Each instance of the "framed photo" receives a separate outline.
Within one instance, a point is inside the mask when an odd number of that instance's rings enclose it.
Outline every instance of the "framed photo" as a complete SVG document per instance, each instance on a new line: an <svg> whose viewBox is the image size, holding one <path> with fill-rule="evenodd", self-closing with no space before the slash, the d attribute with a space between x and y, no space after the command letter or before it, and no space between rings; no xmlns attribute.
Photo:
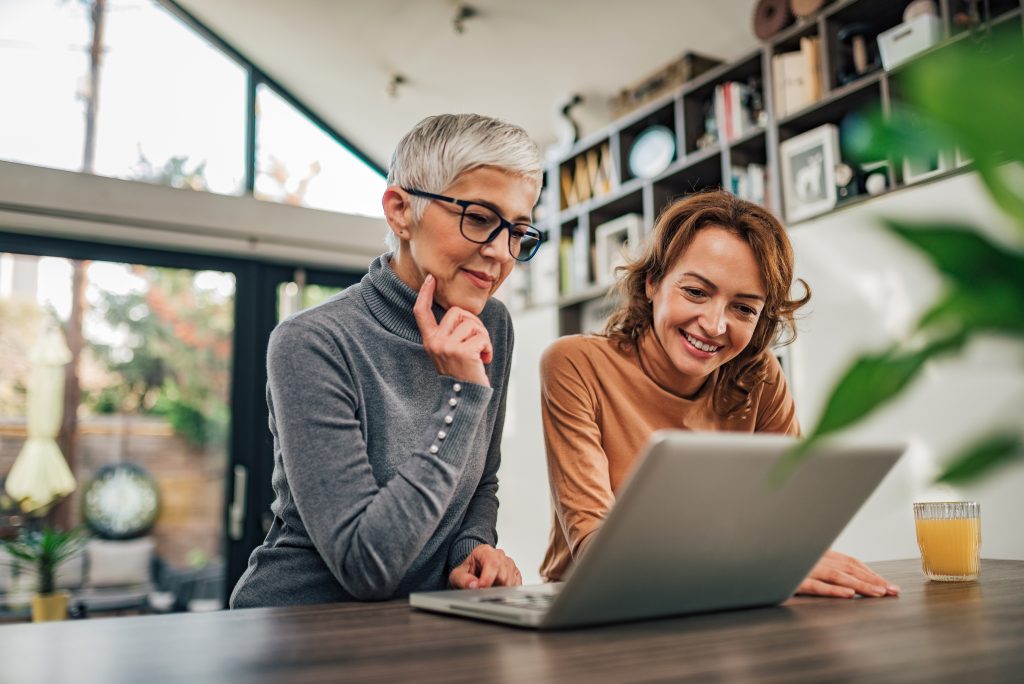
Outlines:
<svg viewBox="0 0 1024 684"><path fill-rule="evenodd" d="M642 238L643 217L638 214L630 213L597 226L595 230L595 257L596 265L595 281L601 285L610 285L616 280L615 269L626 263L637 254Z"/></svg>
<svg viewBox="0 0 1024 684"><path fill-rule="evenodd" d="M909 185L942 173L951 167L948 153L938 149L930 154L912 157L904 157L903 162L903 182Z"/></svg>
<svg viewBox="0 0 1024 684"><path fill-rule="evenodd" d="M839 160L838 129L835 124L826 124L784 141L780 146L785 213L788 222L796 222L826 211L834 207L837 200L837 191L835 177L835 167Z"/></svg>

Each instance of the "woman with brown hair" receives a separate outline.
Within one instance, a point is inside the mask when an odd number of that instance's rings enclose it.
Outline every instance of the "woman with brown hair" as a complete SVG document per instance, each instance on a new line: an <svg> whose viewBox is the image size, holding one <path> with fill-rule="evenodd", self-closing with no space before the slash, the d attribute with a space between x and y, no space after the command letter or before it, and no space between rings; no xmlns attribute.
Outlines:
<svg viewBox="0 0 1024 684"><path fill-rule="evenodd" d="M786 380L771 348L784 332L794 338L793 314L811 298L806 282L800 281L806 293L800 299L790 299L794 267L793 251L782 224L766 209L722 191L708 191L681 199L663 210L642 255L624 268L617 286L621 306L612 314L602 335L577 335L560 338L546 351L541 363L544 434L555 514L548 549L540 572L549 581L562 580L572 561L583 553L612 506L642 447L655 430L766 432L799 435L800 429ZM797 592L841 597L897 595L900 590L855 559L829 550L800 586Z"/></svg>

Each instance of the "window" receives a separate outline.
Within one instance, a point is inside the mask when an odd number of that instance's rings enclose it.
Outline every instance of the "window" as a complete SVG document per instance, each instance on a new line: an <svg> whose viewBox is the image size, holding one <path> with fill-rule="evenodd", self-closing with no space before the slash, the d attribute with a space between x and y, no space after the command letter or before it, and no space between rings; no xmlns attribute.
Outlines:
<svg viewBox="0 0 1024 684"><path fill-rule="evenodd" d="M78 2L59 3L55 0L3 0L0 4L0 103L0 159L73 171L81 171L85 136L84 108L80 95L89 66L88 49L91 33L86 7Z"/></svg>
<svg viewBox="0 0 1024 684"><path fill-rule="evenodd" d="M245 184L245 112L246 70L151 0L108 0L98 107L95 172L102 175L227 194L242 194Z"/></svg>
<svg viewBox="0 0 1024 684"><path fill-rule="evenodd" d="M82 304L81 344L77 346L79 403L56 411L74 410L78 423L69 441L75 446L70 462L77 487L71 497L70 524L81 523L83 495L96 473L103 467L125 462L143 469L155 483L161 499L158 517L151 532L161 576L139 576L137 582L161 583L163 591L176 592L182 604L189 599L216 599L224 586L224 493L228 459L235 310L235 276L230 272L157 267L146 265L6 253L0 255L0 388L0 479L7 475L31 432L39 428L38 416L29 420L29 399L40 384L32 372L32 351L51 330L65 341L79 337L58 332L69 329L76 286L75 272L80 273L78 299ZM73 593L97 581L90 569L84 576L78 571L67 580ZM0 490L0 528L10 528L15 510ZM0 612L14 608L11 591L0 593Z"/></svg>
<svg viewBox="0 0 1024 684"><path fill-rule="evenodd" d="M2 0L0 8L0 159L225 194L245 193L247 176L254 180L256 197L300 206L381 217L380 198L386 184L380 173L281 96L258 69L200 26L180 20L156 0L105 0L101 35L102 53L99 69L91 159L86 159L87 116L91 78L90 53L95 34L91 11L95 0ZM250 82L257 83L257 169L247 169L246 138Z"/></svg>
<svg viewBox="0 0 1024 684"><path fill-rule="evenodd" d="M257 169L255 181L255 196L261 199L314 208L378 217L382 217L381 198L387 182L383 177L308 119L269 87L260 84L257 88Z"/></svg>

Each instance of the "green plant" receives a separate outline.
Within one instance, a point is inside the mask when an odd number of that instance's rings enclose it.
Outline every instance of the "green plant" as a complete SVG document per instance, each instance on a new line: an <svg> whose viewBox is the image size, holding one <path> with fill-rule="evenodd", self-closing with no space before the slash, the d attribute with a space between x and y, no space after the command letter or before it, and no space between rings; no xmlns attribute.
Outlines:
<svg viewBox="0 0 1024 684"><path fill-rule="evenodd" d="M84 538L80 529L76 528L66 531L62 531L51 528L45 528L40 531L22 531L16 540L2 542L9 554L16 559L27 562L36 572L38 577L38 593L42 595L52 594L54 590L56 569L62 562L78 553L84 545Z"/></svg>
<svg viewBox="0 0 1024 684"><path fill-rule="evenodd" d="M780 465L783 472L790 470L808 455L811 446L827 436L857 423L904 392L931 359L959 353L975 335L1000 335L1024 344L1024 185L1020 175L1024 155L1024 44L1018 28L1009 35L983 34L962 39L919 60L905 73L907 109L895 109L887 119L875 119L860 151L867 158L913 156L956 146L969 157L992 199L1016 224L1015 244L1003 244L987 238L978 226L938 222L883 221L885 228L920 251L945 280L945 293L918 321L911 335L881 352L856 358L833 390L817 425ZM971 481L1010 461L1024 457L1024 447L1019 430L984 435L951 461L937 481L958 484Z"/></svg>

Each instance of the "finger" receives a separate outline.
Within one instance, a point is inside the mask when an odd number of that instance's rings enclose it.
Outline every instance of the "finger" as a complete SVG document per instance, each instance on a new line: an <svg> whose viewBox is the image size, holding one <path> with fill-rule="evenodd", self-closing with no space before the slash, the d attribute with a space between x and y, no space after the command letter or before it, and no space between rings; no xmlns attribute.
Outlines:
<svg viewBox="0 0 1024 684"><path fill-rule="evenodd" d="M899 587L891 584L884 578L858 559L838 552L829 552L830 559L839 561L838 568L847 575L872 587L871 595L883 595L887 594L898 595Z"/></svg>
<svg viewBox="0 0 1024 684"><path fill-rule="evenodd" d="M885 584L876 584L862 580L833 566L826 569L813 571L810 579L815 579L831 585L850 588L865 596L884 596L888 592Z"/></svg>
<svg viewBox="0 0 1024 684"><path fill-rule="evenodd" d="M457 589L472 589L477 587L477 578L467 571L463 569L455 569L452 573L449 579L451 585Z"/></svg>
<svg viewBox="0 0 1024 684"><path fill-rule="evenodd" d="M454 587L458 589L473 589L478 587L478 578L472 571L472 564L468 558L467 561L453 569L449 577L449 583Z"/></svg>
<svg viewBox="0 0 1024 684"><path fill-rule="evenodd" d="M511 586L520 586L523 584L523 580L520 570L516 569Z"/></svg>
<svg viewBox="0 0 1024 684"><path fill-rule="evenodd" d="M511 570L507 562L499 563L498 568L493 585L496 586L509 586L511 578Z"/></svg>
<svg viewBox="0 0 1024 684"><path fill-rule="evenodd" d="M877 586L885 587L887 595L898 596L901 590L899 586L889 581L862 562L852 557L851 559L860 572L854 574L861 579Z"/></svg>
<svg viewBox="0 0 1024 684"><path fill-rule="evenodd" d="M480 563L479 586L482 588L489 587L493 585L501 564L500 560L492 550L478 557Z"/></svg>
<svg viewBox="0 0 1024 684"><path fill-rule="evenodd" d="M434 277L428 274L420 288L413 309L414 316L422 336L424 338L432 334L437 330L438 326L432 311L433 300L436 284Z"/></svg>
<svg viewBox="0 0 1024 684"><path fill-rule="evenodd" d="M800 585L797 590L797 594L822 596L840 598L853 598L856 592L852 588L839 586L811 578L806 578Z"/></svg>

